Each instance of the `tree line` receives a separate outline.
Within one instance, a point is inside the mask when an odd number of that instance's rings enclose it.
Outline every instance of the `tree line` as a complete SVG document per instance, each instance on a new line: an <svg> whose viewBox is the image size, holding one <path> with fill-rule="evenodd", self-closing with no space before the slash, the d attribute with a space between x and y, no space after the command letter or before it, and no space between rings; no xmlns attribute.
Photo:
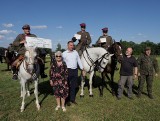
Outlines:
<svg viewBox="0 0 160 121"><path fill-rule="evenodd" d="M144 42L139 43L139 44L132 41L126 41L120 40L121 46L122 44L123 51L124 53L127 47L132 47L133 49L133 54L135 55L139 55L143 52L144 52L145 47L149 46L149 48L150 46L152 50L152 54L155 55L160 55L160 43L155 43L148 40L147 40Z"/></svg>
<svg viewBox="0 0 160 121"><path fill-rule="evenodd" d="M132 47L133 49L134 55L140 55L144 50L146 46L147 46L151 47L152 51L152 54L155 55L160 55L160 43L155 43L148 40L147 40L144 42L139 43L139 44L132 41L120 40L120 42L122 46L123 52L125 52L127 48L128 47ZM57 45L57 49L56 47L55 51L63 51L61 52L65 51L65 48L64 50L59 42ZM52 50L50 49L45 48L42 50L45 50L46 54L51 54L52 52ZM5 48L4 47L0 47L0 53L2 56L2 51L3 53Z"/></svg>

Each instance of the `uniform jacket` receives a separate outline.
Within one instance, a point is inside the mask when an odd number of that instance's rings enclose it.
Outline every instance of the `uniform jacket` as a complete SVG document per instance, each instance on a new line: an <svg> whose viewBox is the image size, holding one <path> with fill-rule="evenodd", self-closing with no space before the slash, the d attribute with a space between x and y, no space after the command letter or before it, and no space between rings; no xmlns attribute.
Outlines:
<svg viewBox="0 0 160 121"><path fill-rule="evenodd" d="M154 56L150 55L151 56L146 56L145 54L141 54L139 58L137 59L138 63L138 69L141 75L143 74L144 75L153 75L154 71L157 73L158 73L159 69L157 60Z"/></svg>
<svg viewBox="0 0 160 121"><path fill-rule="evenodd" d="M80 31L76 33L81 35L81 39L80 39L78 44L79 44L83 46L87 45L88 47L91 42L91 38L89 32L84 31L82 34L82 31Z"/></svg>
<svg viewBox="0 0 160 121"><path fill-rule="evenodd" d="M18 52L18 54L20 54L24 55L24 54L26 50L24 46L24 44L21 44L19 43L25 39L25 34L19 34L13 42L13 45L12 45L14 49L14 50ZM32 34L30 34L26 36L30 37L36 37L36 35Z"/></svg>
<svg viewBox="0 0 160 121"><path fill-rule="evenodd" d="M96 43L96 46L98 46L102 47L106 49L113 44L112 37L107 35L108 36L100 36ZM106 38L106 42L102 43L100 43L100 39L102 38Z"/></svg>

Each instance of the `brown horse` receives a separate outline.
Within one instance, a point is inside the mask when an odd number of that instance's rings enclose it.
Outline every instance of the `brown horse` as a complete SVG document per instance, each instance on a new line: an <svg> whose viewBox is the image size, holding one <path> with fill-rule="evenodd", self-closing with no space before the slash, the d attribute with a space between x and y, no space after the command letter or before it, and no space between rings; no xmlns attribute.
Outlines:
<svg viewBox="0 0 160 121"><path fill-rule="evenodd" d="M9 71L9 68L14 60L15 60L16 55L15 55L14 51L10 52L7 48L6 50L5 55L5 60L7 64L7 68Z"/></svg>
<svg viewBox="0 0 160 121"><path fill-rule="evenodd" d="M105 75L107 78L110 82L112 91L111 91L113 96L114 95L115 95L114 79L114 73L116 69L117 61L120 62L121 58L123 57L122 52L122 47L120 43L118 42L114 42L114 44L113 44L108 48L108 52L111 54L115 54L111 57L111 63L107 65L105 69L101 75L102 75L102 86L99 87L100 92L100 96L103 96L103 88L105 84ZM109 76L108 74L110 74L110 78Z"/></svg>

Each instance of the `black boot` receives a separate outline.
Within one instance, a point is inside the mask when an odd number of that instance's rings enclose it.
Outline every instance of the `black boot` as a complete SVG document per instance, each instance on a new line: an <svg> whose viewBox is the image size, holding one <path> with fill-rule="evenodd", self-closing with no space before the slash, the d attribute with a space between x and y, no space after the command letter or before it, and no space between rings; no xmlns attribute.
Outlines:
<svg viewBox="0 0 160 121"><path fill-rule="evenodd" d="M44 73L42 73L41 76L41 78L47 78L48 76Z"/></svg>
<svg viewBox="0 0 160 121"><path fill-rule="evenodd" d="M16 67L14 67L16 66L12 67L13 75L12 79L14 80L18 80L18 75Z"/></svg>

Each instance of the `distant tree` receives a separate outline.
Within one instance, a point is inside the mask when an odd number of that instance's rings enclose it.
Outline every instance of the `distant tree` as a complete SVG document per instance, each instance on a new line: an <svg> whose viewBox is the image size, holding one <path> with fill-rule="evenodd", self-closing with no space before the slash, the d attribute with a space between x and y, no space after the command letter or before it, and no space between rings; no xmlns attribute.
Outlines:
<svg viewBox="0 0 160 121"><path fill-rule="evenodd" d="M56 51L61 51L62 47L61 49L61 44L59 42L57 45Z"/></svg>

